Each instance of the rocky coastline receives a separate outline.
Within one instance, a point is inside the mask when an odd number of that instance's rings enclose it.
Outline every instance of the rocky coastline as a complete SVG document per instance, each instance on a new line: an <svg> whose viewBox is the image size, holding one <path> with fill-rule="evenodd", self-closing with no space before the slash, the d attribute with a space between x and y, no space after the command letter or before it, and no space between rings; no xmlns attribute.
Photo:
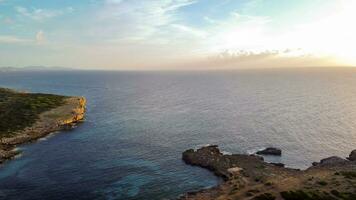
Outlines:
<svg viewBox="0 0 356 200"><path fill-rule="evenodd" d="M76 123L81 122L84 118L85 113L86 99L83 97L66 97L63 104L57 107L48 111L41 113L35 123L30 126L23 129L24 130L17 131L8 136L0 137L0 164L12 158L21 153L15 149L18 145L31 142L46 136L51 133L62 130L74 127Z"/></svg>
<svg viewBox="0 0 356 200"><path fill-rule="evenodd" d="M244 155L240 154L224 155L220 150L217 145L210 145L196 150L190 149L183 152L182 157L183 161L187 164L208 169L218 176L223 178L224 182L214 188L188 193L179 198L182 200L210 200L214 199L229 200L296 200L339 200L337 199L349 200L356 199L356 150L353 151L347 159L333 156L315 163L309 168L305 170L300 170L282 167L284 166L264 162L263 157L256 155Z"/></svg>

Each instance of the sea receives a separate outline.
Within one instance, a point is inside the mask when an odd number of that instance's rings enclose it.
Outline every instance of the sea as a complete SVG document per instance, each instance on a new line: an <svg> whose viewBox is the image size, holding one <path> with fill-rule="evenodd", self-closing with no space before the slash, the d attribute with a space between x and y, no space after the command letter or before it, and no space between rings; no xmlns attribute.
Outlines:
<svg viewBox="0 0 356 200"><path fill-rule="evenodd" d="M187 149L199 147L210 144L217 144L224 153L237 153L250 154L266 147L282 148L282 157L266 157L266 162L280 162L291 168L306 169L314 161L333 155L345 157L356 147L356 68L289 68L287 69L262 69L218 71L43 71L22 71L0 72L0 86L24 91L40 93L52 93L73 96L84 96L87 100L87 111L85 121L72 130L54 133L33 143L18 146L23 153L14 159L0 166L0 199L13 200L90 200L165 200L174 199L187 192L213 187L223 181L205 169L186 165L181 159L182 152Z"/></svg>

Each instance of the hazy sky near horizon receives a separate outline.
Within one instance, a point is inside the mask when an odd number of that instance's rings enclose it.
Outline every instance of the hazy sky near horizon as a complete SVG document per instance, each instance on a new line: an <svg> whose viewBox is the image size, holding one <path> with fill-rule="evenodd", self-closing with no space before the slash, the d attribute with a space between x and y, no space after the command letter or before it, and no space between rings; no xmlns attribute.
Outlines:
<svg viewBox="0 0 356 200"><path fill-rule="evenodd" d="M282 67L356 65L356 28L355 24L356 14L356 1L350 0L187 0L30 0L0 0L0 66L57 66L87 68L126 69L184 69L225 68Z"/></svg>

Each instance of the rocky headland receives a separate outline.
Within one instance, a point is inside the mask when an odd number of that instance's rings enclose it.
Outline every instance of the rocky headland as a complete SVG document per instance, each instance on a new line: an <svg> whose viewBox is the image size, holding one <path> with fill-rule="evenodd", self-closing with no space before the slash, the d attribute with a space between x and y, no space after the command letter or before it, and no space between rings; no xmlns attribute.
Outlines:
<svg viewBox="0 0 356 200"><path fill-rule="evenodd" d="M56 131L71 128L77 123L84 119L86 100L84 97L69 97L56 95L23 93L7 89L0 88L0 119L2 122L0 125L0 163L12 158L20 153L16 148L18 145L34 141Z"/></svg>
<svg viewBox="0 0 356 200"><path fill-rule="evenodd" d="M205 168L213 172L218 176L223 178L224 182L214 188L188 193L181 197L182 200L210 200L214 199L221 200L299 200L356 200L356 150L352 152L347 159L333 156L322 160L305 170L300 170L288 168L278 165L264 162L263 157L256 155L244 155L240 154L224 155L216 145L210 145L196 150L190 149L183 152L182 159L188 164Z"/></svg>

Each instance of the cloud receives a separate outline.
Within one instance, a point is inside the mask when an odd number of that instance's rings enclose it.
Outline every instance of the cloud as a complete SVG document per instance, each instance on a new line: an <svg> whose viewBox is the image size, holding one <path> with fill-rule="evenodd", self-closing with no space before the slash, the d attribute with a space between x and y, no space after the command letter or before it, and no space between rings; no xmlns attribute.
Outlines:
<svg viewBox="0 0 356 200"><path fill-rule="evenodd" d="M43 44L46 40L44 33L42 30L41 30L37 32L35 38L37 44Z"/></svg>
<svg viewBox="0 0 356 200"><path fill-rule="evenodd" d="M255 53L271 49L275 49L282 50L288 48L296 49L301 48L309 55L308 58L304 57L300 60L311 62L311 56L320 62L320 58L327 59L333 58L338 59L341 64L356 64L356 53L355 49L356 43L354 37L356 33L356 29L353 25L353 20L356 16L355 12L356 4L354 1L345 1L336 2L331 6L325 6L325 10L321 11L313 10L314 15L307 18L289 19L287 25L284 21L287 19L264 16L256 16L243 14L236 12L230 13L230 18L221 20L217 20L210 17L204 19L215 27L209 28L210 38L207 45L211 53L218 53L225 50L235 51L242 50L253 51ZM244 6L248 10L253 10L257 5L261 6L261 0L255 0ZM241 13L250 13L245 11Z"/></svg>
<svg viewBox="0 0 356 200"><path fill-rule="evenodd" d="M240 51L234 52L226 51L215 55L211 55L205 59L193 64L200 66L204 66L207 68L221 69L250 68L268 68L291 67L302 67L311 66L315 67L322 66L334 66L338 64L334 61L332 57L322 56L317 56L303 52L301 49L287 49L283 50L267 50L258 52L248 51Z"/></svg>
<svg viewBox="0 0 356 200"><path fill-rule="evenodd" d="M178 21L177 11L183 7L193 4L196 1L190 0L164 0L160 1L150 0L145 1L135 0L106 0L102 9L98 13L98 20L96 24L101 24L93 30L95 35L99 35L112 41L130 41L128 42L136 41L136 42L148 40L165 31L169 25Z"/></svg>
<svg viewBox="0 0 356 200"><path fill-rule="evenodd" d="M34 38L22 38L17 36L11 35L0 35L0 44L8 44L27 45L38 45L43 44L47 41L44 32L41 30L36 33Z"/></svg>
<svg viewBox="0 0 356 200"><path fill-rule="evenodd" d="M10 44L28 44L32 42L32 40L28 39L21 38L14 36L4 35L0 35L0 45L1 43Z"/></svg>
<svg viewBox="0 0 356 200"><path fill-rule="evenodd" d="M189 37L189 35L192 36L196 37L200 39L203 39L207 37L207 33L204 31L196 28L181 24L172 24L171 26L178 31L183 32L181 33L186 33Z"/></svg>
<svg viewBox="0 0 356 200"><path fill-rule="evenodd" d="M48 19L56 17L62 15L66 12L72 12L74 8L70 7L69 7L63 10L50 10L46 9L34 8L29 9L25 7L18 6L16 7L15 8L16 12L20 14L22 16L27 17L36 21L44 21Z"/></svg>
<svg viewBox="0 0 356 200"><path fill-rule="evenodd" d="M273 67L284 66L329 65L325 62L331 60L326 54L333 54L337 53L346 57L355 58L355 29L351 21L355 18L354 10L355 6L336 12L327 12L319 17L308 17L298 15L297 19L290 20L284 10L296 11L294 7L272 8L284 12L283 19L271 14L265 0L233 1L229 0L219 1L189 0L96 0L71 2L71 6L80 8L68 18L64 15L75 10L70 7L66 8L44 1L40 8L33 7L31 3L16 7L4 0L10 12L4 12L0 19L1 31L9 35L0 36L0 43L5 43L17 45L26 44L27 47L20 47L12 49L26 49L25 54L33 54L37 51L39 55L48 55L48 59L59 65L63 62L77 64L83 66L101 66L111 68L163 68L174 65L184 69L192 67L203 68ZM325 55L311 54L315 52L325 52ZM46 40L50 35L50 43ZM304 51L296 50L302 47ZM34 58L28 55L30 61ZM28 51L33 46L37 47ZM262 8L268 11L262 12ZM288 48L293 50L284 50Z"/></svg>
<svg viewBox="0 0 356 200"><path fill-rule="evenodd" d="M236 51L244 49L245 50L263 50L273 48L273 46L268 47L265 43L270 41L270 37L271 33L269 29L269 25L273 22L268 16L261 16L247 15L241 14L237 12L231 12L227 18L220 20L209 17L204 18L210 25L204 29L209 33L209 38L205 41L206 49L208 53L218 53L227 50Z"/></svg>

